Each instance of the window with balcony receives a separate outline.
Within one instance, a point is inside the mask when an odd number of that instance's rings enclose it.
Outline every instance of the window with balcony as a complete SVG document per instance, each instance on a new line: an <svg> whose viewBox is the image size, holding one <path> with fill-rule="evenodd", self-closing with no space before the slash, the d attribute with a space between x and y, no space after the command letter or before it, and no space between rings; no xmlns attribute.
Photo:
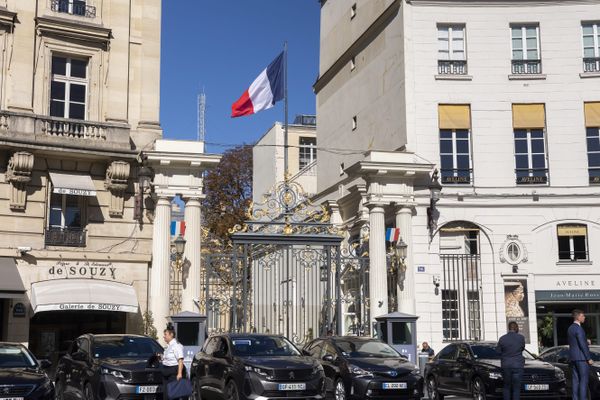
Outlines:
<svg viewBox="0 0 600 400"><path fill-rule="evenodd" d="M316 137L300 137L299 142L299 170L303 169L315 161L317 158Z"/></svg>
<svg viewBox="0 0 600 400"><path fill-rule="evenodd" d="M600 32L598 23L582 23L583 47L583 73L589 73L600 72Z"/></svg>
<svg viewBox="0 0 600 400"><path fill-rule="evenodd" d="M465 25L438 25L438 74L443 75L467 75L467 70L465 35Z"/></svg>
<svg viewBox="0 0 600 400"><path fill-rule="evenodd" d="M589 102L584 104L585 114L586 135L588 162L588 166L589 184L600 184L600 102Z"/></svg>
<svg viewBox="0 0 600 400"><path fill-rule="evenodd" d="M50 116L82 120L86 119L87 101L88 83L87 60L68 57L65 56L53 55L51 68L52 76L50 94Z"/></svg>
<svg viewBox="0 0 600 400"><path fill-rule="evenodd" d="M558 246L559 256L559 262L569 262L586 261L588 260L587 229L586 225L578 224L564 224L557 227Z"/></svg>
<svg viewBox="0 0 600 400"><path fill-rule="evenodd" d="M451 184L470 184L472 179L472 167L470 145L470 130L471 126L469 105L439 105L440 151L440 159L442 184L446 185Z"/></svg>
<svg viewBox="0 0 600 400"><path fill-rule="evenodd" d="M52 193L50 200L49 218L45 238L46 245L80 247L85 246L85 234L84 225L82 220L84 200L80 196Z"/></svg>
<svg viewBox="0 0 600 400"><path fill-rule="evenodd" d="M516 182L518 185L537 184L547 184L548 180L548 173L546 152L545 129L545 109L543 104L515 104L513 107L513 128L515 143Z"/></svg>
<svg viewBox="0 0 600 400"><path fill-rule="evenodd" d="M512 61L512 74L518 75L529 74L541 74L542 71L541 66L540 39L539 34L539 26L535 25L511 25Z"/></svg>
<svg viewBox="0 0 600 400"><path fill-rule="evenodd" d="M51 7L52 11L91 18L94 18L96 15L96 8L88 4L86 4L86 0L51 0Z"/></svg>

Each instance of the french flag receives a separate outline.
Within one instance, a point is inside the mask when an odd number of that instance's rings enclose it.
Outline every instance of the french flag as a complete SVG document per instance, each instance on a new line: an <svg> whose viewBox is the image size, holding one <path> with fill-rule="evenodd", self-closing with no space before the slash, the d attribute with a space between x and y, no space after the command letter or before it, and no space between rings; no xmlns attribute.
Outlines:
<svg viewBox="0 0 600 400"><path fill-rule="evenodd" d="M276 102L284 99L284 52L281 52L269 66L265 69L260 74L243 94L232 106L232 118L249 115L268 109L274 106Z"/></svg>
<svg viewBox="0 0 600 400"><path fill-rule="evenodd" d="M396 242L399 240L400 236L400 228L388 228L386 232L386 241L389 242Z"/></svg>
<svg viewBox="0 0 600 400"><path fill-rule="evenodd" d="M170 231L171 235L172 236L177 236L182 235L180 236L185 236L185 234L186 226L185 221L171 221Z"/></svg>

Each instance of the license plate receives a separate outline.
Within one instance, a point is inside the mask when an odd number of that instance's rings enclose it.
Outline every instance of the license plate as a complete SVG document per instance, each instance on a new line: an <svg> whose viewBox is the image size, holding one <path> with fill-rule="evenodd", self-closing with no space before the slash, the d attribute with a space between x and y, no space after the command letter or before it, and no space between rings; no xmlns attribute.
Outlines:
<svg viewBox="0 0 600 400"><path fill-rule="evenodd" d="M4 397L0 396L0 399L3 400L24 400L24 398L22 397Z"/></svg>
<svg viewBox="0 0 600 400"><path fill-rule="evenodd" d="M549 384L528 384L526 385L525 386L525 390L528 391L545 391L549 390Z"/></svg>
<svg viewBox="0 0 600 400"><path fill-rule="evenodd" d="M283 391L299 391L306 390L306 384L304 383L292 383L288 384L278 384L278 390Z"/></svg>
<svg viewBox="0 0 600 400"><path fill-rule="evenodd" d="M158 388L158 386L137 386L136 391L137 394L153 394L157 392Z"/></svg>
<svg viewBox="0 0 600 400"><path fill-rule="evenodd" d="M382 388L387 390L392 389L407 389L407 383L403 382L395 382L393 383L384 383L382 384Z"/></svg>

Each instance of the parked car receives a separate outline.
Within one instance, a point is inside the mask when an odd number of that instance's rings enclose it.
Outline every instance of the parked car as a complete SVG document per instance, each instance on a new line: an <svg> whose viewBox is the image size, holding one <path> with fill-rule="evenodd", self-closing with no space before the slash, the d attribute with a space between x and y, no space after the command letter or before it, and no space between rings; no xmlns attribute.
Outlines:
<svg viewBox="0 0 600 400"><path fill-rule="evenodd" d="M54 398L54 387L50 379L45 372L51 365L49 361L45 360L38 361L28 349L19 344L6 343L0 342L0 398L31 400L50 400Z"/></svg>
<svg viewBox="0 0 600 400"><path fill-rule="evenodd" d="M418 399L422 398L423 379L417 366L411 363L388 344L372 338L352 337L328 337L314 340L304 347L305 354L310 355L319 360L324 368L327 392L337 400L352 399Z"/></svg>
<svg viewBox="0 0 600 400"><path fill-rule="evenodd" d="M557 346L545 350L540 354L539 358L546 362L550 363L559 368L565 373L567 380L566 382L568 393L571 393L572 389L572 377L571 370L569 366L569 351L568 346ZM590 368L589 390L588 397L590 399L600 399L600 346L590 346L590 351L594 364Z"/></svg>
<svg viewBox="0 0 600 400"><path fill-rule="evenodd" d="M324 399L324 375L322 366L311 357L305 356L285 337L273 335L243 334L225 334L210 337L205 343L202 349L194 358L191 368L191 376L195 399L217 398L230 400L255 399L267 400L274 399Z"/></svg>
<svg viewBox="0 0 600 400"><path fill-rule="evenodd" d="M95 335L87 334L79 337L72 344L67 354L59 360L55 376L55 385L58 399L64 399L65 395L75 393L85 400L110 400L120 398L131 398L137 395L143 395L144 400L155 398L162 399L162 375L159 368L160 364L156 354L163 352L163 348L153 339L145 336L131 335Z"/></svg>
<svg viewBox="0 0 600 400"><path fill-rule="evenodd" d="M461 342L448 345L437 354L425 367L426 386L430 399L441 400L447 395L472 396L473 399L482 400L502 397L503 384L502 371L500 367L501 354L496 350L496 343L484 342ZM550 364L536 358L524 350L525 364L521 393L521 397L528 398L563 398L567 397L565 374L559 369Z"/></svg>

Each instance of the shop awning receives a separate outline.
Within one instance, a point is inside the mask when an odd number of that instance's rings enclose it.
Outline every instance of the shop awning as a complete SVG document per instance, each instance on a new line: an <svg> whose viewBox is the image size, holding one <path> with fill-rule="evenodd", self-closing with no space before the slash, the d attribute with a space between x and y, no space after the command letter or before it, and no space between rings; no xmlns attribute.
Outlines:
<svg viewBox="0 0 600 400"><path fill-rule="evenodd" d="M96 190L90 175L80 174L74 174L54 172L49 172L53 187L53 193L81 196L96 196Z"/></svg>
<svg viewBox="0 0 600 400"><path fill-rule="evenodd" d="M25 288L21 278L14 259L7 257L0 257L0 298L20 298L25 292Z"/></svg>
<svg viewBox="0 0 600 400"><path fill-rule="evenodd" d="M86 279L58 279L33 283L31 293L31 305L34 313L49 311L104 311L138 313L138 302L135 290L132 286L110 281Z"/></svg>

